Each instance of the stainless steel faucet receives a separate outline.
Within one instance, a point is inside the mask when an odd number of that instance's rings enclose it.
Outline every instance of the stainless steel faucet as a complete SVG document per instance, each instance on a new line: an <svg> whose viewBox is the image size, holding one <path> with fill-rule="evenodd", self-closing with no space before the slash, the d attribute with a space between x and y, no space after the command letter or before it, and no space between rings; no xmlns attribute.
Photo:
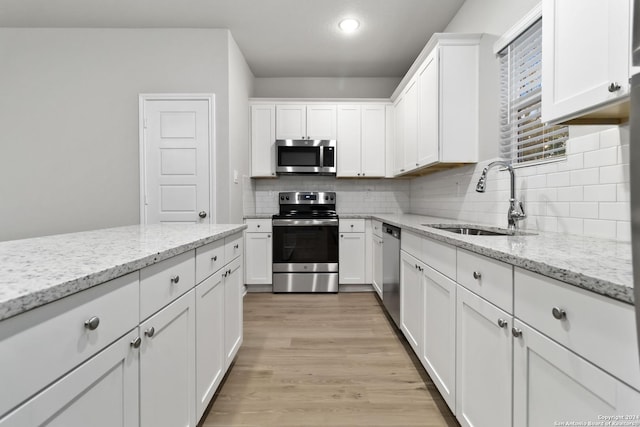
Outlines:
<svg viewBox="0 0 640 427"><path fill-rule="evenodd" d="M484 168L476 187L476 192L484 193L486 188L486 180L488 171L495 166L501 166L506 168L510 174L510 200L509 198L510 206L507 214L508 220L508 229L515 232L518 228L518 221L527 218L521 201L516 200L515 195L515 174L512 166L506 162L502 161L494 161Z"/></svg>

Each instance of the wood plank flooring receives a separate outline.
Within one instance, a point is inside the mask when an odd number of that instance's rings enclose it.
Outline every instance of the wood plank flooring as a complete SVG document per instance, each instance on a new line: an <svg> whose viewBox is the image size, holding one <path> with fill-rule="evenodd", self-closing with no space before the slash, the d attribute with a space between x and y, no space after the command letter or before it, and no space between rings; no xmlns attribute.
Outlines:
<svg viewBox="0 0 640 427"><path fill-rule="evenodd" d="M306 294L284 294L248 293L244 301L244 342L232 367L202 422L202 427L227 426L241 427L266 426L395 426L459 426L418 360L385 315L374 293Z"/></svg>

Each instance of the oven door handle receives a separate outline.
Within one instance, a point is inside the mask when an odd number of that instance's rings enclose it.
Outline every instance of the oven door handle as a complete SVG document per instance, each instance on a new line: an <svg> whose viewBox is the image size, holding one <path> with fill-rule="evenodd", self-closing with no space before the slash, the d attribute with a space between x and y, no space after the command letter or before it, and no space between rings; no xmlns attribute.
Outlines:
<svg viewBox="0 0 640 427"><path fill-rule="evenodd" d="M272 219L272 226L338 226L340 220L336 219Z"/></svg>

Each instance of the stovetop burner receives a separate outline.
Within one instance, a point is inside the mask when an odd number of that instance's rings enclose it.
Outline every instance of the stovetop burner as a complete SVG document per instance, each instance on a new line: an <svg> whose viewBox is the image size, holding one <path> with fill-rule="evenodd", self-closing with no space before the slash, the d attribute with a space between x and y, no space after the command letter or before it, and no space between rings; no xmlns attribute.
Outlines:
<svg viewBox="0 0 640 427"><path fill-rule="evenodd" d="M273 215L272 219L310 219L333 218L338 218L336 211L336 196L335 192L281 192L279 195L279 204L280 210L278 214Z"/></svg>

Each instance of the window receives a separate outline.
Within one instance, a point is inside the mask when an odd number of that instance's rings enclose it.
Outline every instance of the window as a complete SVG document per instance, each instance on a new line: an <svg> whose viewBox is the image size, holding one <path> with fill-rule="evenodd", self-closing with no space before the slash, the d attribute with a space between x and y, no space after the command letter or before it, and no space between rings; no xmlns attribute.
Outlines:
<svg viewBox="0 0 640 427"><path fill-rule="evenodd" d="M540 119L541 113L541 92L542 88L541 67L542 54L541 49L541 20L538 20L514 40L500 52L500 156L514 166L521 166L538 163L552 159L564 158L566 154L566 142L568 138L568 128L564 126L552 126L543 124Z"/></svg>

